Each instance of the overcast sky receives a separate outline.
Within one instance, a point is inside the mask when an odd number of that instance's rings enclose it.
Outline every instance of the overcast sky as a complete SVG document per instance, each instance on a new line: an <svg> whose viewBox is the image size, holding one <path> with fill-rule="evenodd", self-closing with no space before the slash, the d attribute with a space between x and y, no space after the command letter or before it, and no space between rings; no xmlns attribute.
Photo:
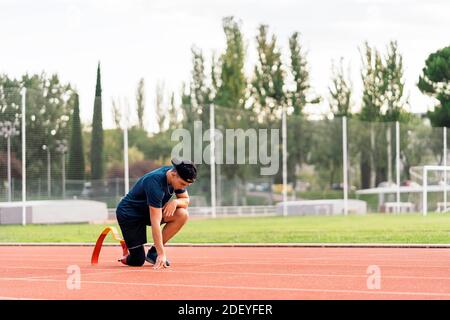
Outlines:
<svg viewBox="0 0 450 320"><path fill-rule="evenodd" d="M247 48L246 70L249 74L255 61L255 35L260 23L268 24L271 32L277 34L279 46L288 58L288 37L295 31L301 32L301 42L307 51L312 85L316 92L326 97L331 74L330 69L332 59L337 60L342 56L352 69L351 77L354 84L356 105L360 105L360 57L358 49L366 40L383 51L390 40L397 40L404 59L406 91L409 96L413 112L423 112L434 103L429 98L422 96L415 85L428 55L436 50L450 45L450 0L317 0L313 1L289 0L78 0L0 0L0 72L17 77L25 73L57 73L63 81L72 83L80 93L81 117L86 124L91 122L95 87L96 63L101 60L102 75L104 127L112 127L111 98L127 98L133 105L137 82L142 76L146 81L147 114L153 112L155 86L158 80L164 80L167 91L180 92L181 82L189 80L191 67L191 48L194 44L203 49L208 60L212 51L221 52L224 48L225 40L222 28L222 17L232 15L241 20ZM147 120L148 129L154 132L154 122ZM326 110L327 103L326 99L319 110Z"/></svg>

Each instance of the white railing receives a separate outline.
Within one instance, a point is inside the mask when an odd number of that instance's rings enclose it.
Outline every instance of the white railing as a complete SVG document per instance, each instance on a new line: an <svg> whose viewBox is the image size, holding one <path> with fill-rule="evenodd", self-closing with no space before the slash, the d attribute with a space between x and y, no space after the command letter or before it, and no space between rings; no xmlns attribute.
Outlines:
<svg viewBox="0 0 450 320"><path fill-rule="evenodd" d="M215 212L216 216L259 216L263 215L264 216L277 215L276 206L215 206ZM188 209L190 216L206 216L211 217L213 212L212 211L212 207L191 207Z"/></svg>

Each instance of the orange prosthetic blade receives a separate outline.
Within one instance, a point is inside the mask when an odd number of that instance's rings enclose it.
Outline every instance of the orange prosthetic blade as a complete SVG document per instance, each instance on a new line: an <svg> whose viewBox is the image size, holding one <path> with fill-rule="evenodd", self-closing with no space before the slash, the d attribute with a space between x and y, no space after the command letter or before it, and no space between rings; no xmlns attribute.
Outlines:
<svg viewBox="0 0 450 320"><path fill-rule="evenodd" d="M123 254L125 257L128 253L128 249L125 243L125 242L120 236L116 228L114 227L106 227L102 232L96 242L93 253L92 254L91 260L91 264L94 265L98 264L98 260L102 246L104 240L108 233L111 232L114 239L120 242L122 248Z"/></svg>

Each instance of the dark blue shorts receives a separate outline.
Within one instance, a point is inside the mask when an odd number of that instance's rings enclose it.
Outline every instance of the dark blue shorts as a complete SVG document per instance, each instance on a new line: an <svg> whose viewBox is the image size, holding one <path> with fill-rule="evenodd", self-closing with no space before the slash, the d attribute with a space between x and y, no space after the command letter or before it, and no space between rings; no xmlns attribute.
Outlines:
<svg viewBox="0 0 450 320"><path fill-rule="evenodd" d="M147 243L147 226L151 226L150 218L146 219L129 218L118 210L117 209L116 215L122 234L124 240L126 244L129 249L143 245ZM161 221L161 225L165 222Z"/></svg>

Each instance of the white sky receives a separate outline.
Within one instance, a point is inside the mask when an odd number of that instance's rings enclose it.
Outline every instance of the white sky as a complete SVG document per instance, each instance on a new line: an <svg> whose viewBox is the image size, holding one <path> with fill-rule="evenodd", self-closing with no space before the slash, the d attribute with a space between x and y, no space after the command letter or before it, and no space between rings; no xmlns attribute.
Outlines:
<svg viewBox="0 0 450 320"><path fill-rule="evenodd" d="M69 81L79 90L82 120L86 123L91 123L95 87L96 63L101 60L102 75L104 127L112 127L111 98L127 98L134 105L137 82L142 77L146 80L147 124L152 132L156 129L152 119L155 87L158 80L164 80L167 91L174 91L179 94L182 81L190 80L191 60L190 47L194 44L203 49L208 61L212 51L220 52L224 49L225 39L222 28L222 17L232 15L241 20L247 48L247 69L249 73L255 61L255 38L259 24L268 24L271 32L275 33L286 58L288 57L288 37L295 31L302 33L301 42L307 51L312 85L317 93L327 96L331 73L331 59L338 60L342 55L351 67L357 106L361 90L360 75L360 56L358 50L365 40L383 51L390 40L397 40L404 59L406 90L409 95L413 112L423 112L434 103L429 98L422 96L415 85L426 58L431 53L450 44L450 0L317 0L313 1L291 0L124 0L0 0L0 72L17 77L25 73L57 73L63 81ZM326 110L327 103L326 99L319 110Z"/></svg>

